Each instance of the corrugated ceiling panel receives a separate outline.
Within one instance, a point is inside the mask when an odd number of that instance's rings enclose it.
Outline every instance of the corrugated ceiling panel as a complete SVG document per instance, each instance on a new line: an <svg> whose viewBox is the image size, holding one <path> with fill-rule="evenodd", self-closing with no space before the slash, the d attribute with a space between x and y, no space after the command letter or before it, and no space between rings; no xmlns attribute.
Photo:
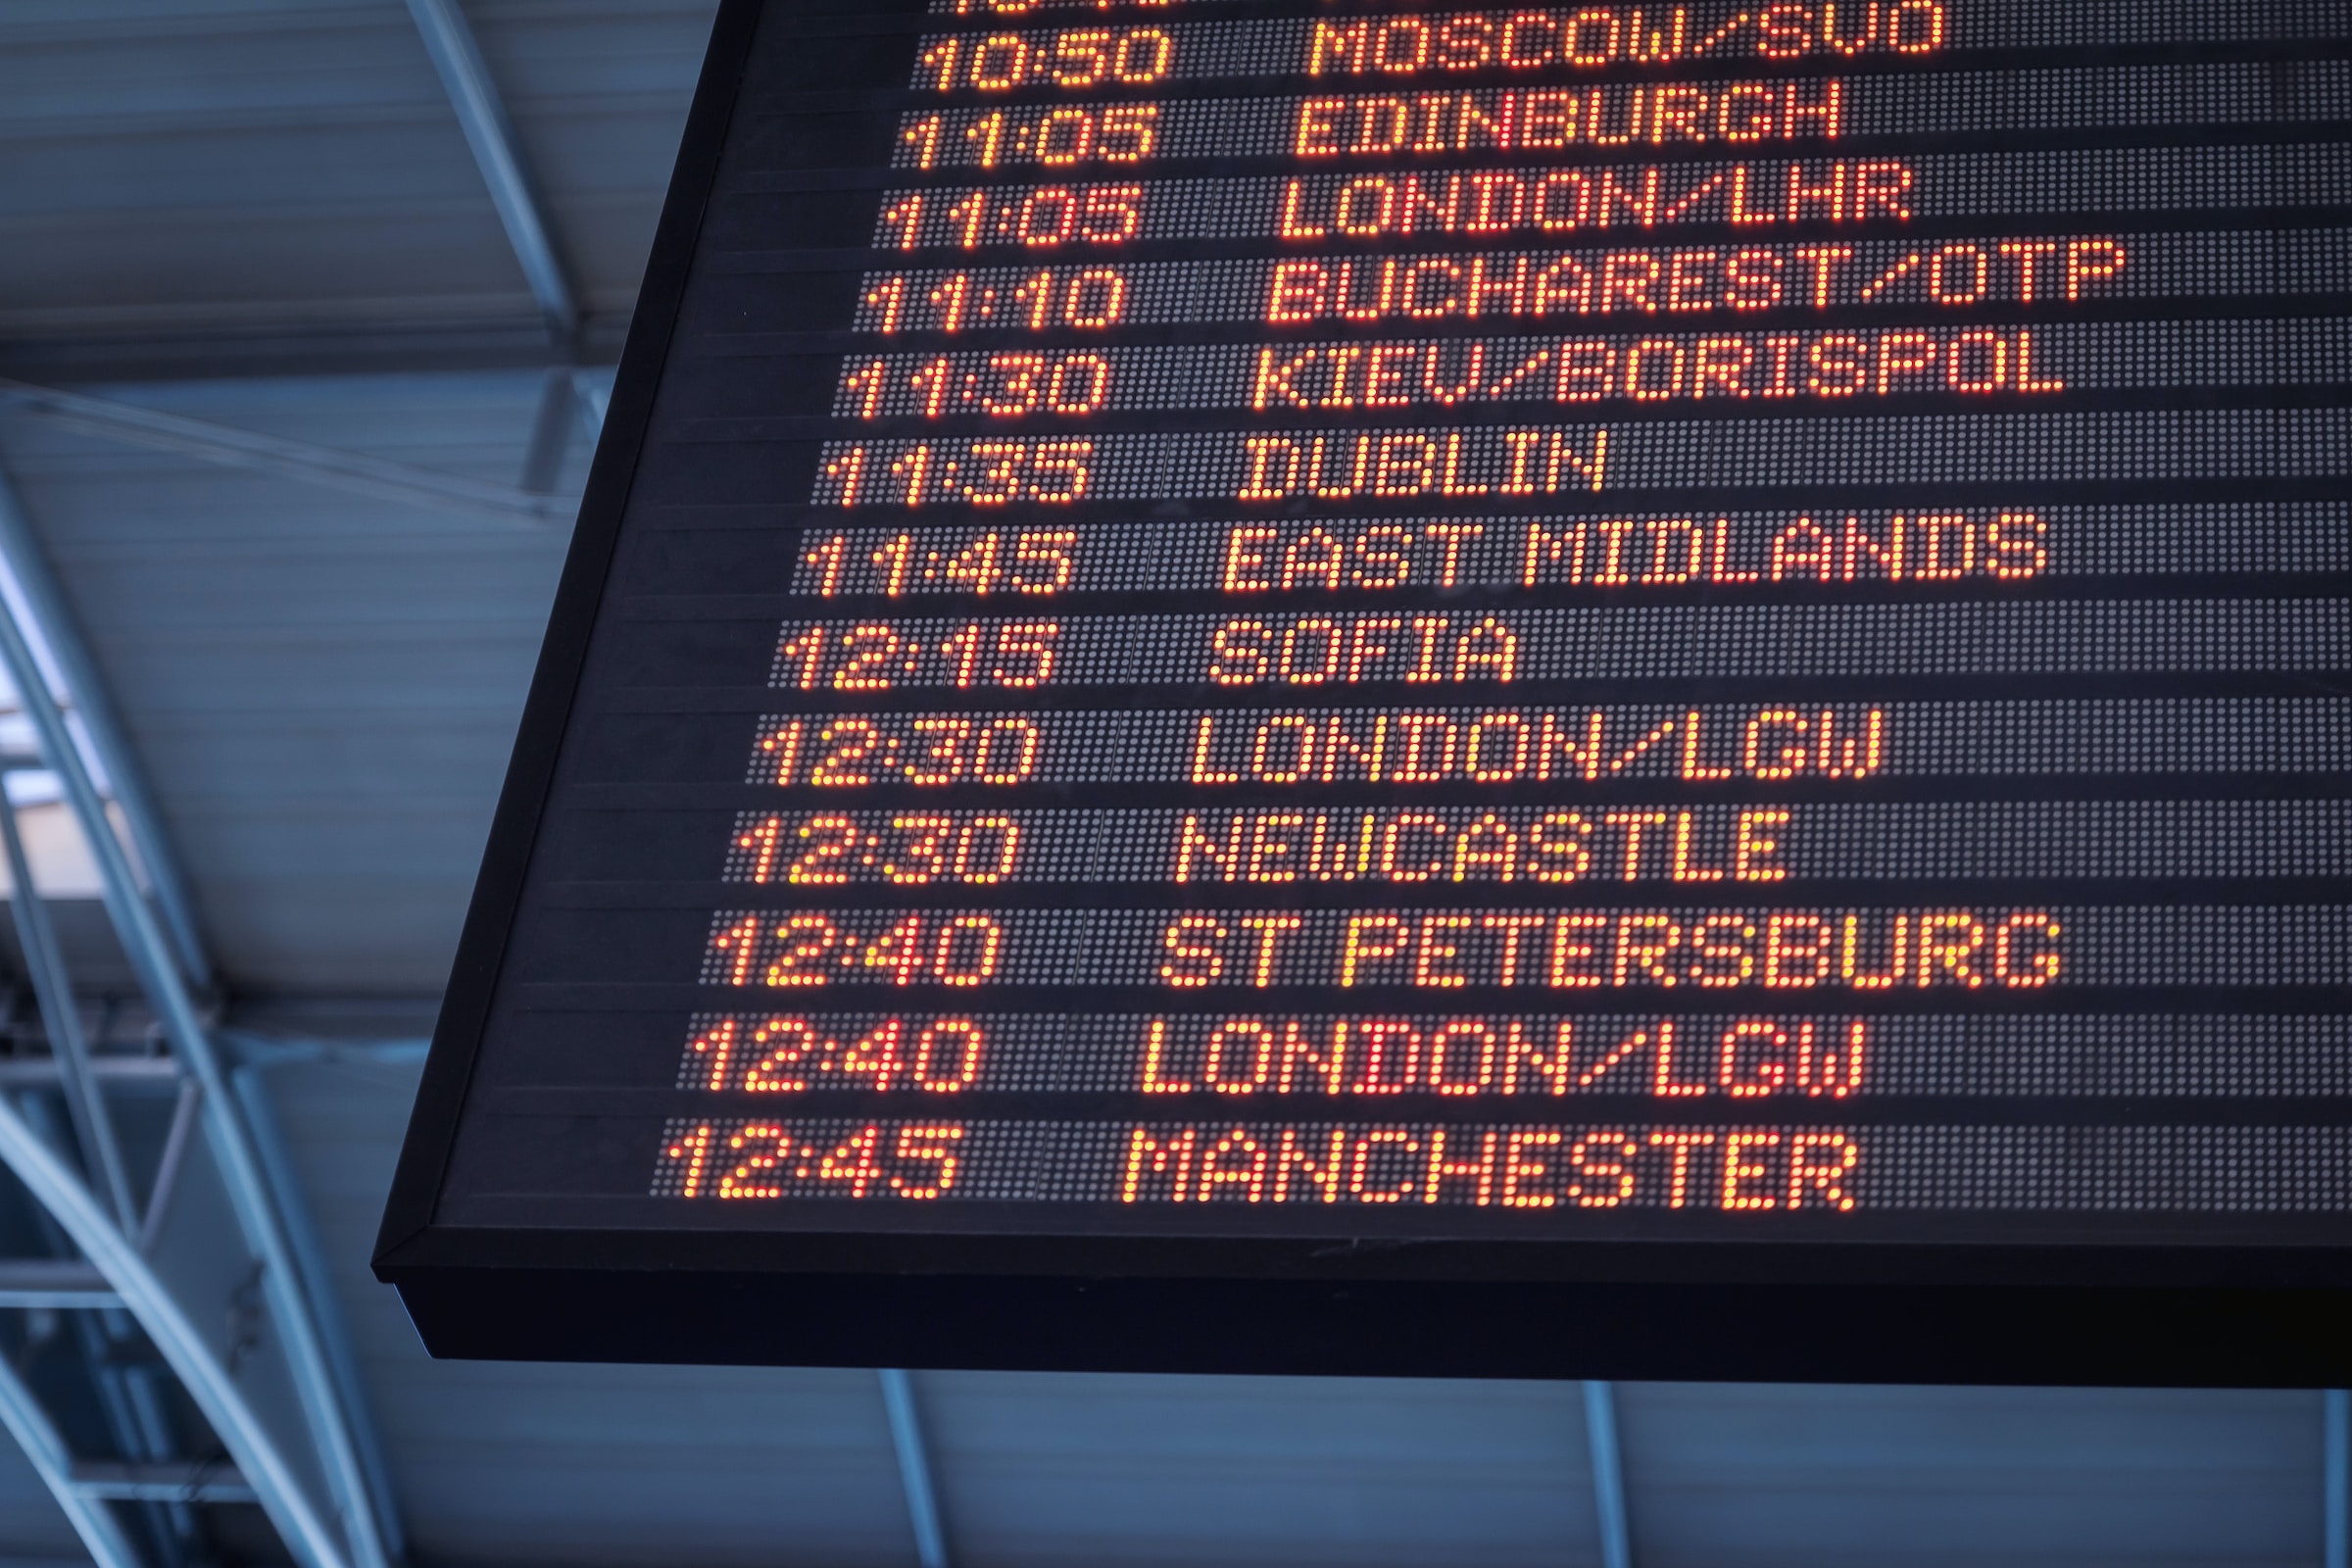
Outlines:
<svg viewBox="0 0 2352 1568"><path fill-rule="evenodd" d="M1591 1505L1581 1398L1573 1385L1233 1378L1027 1376L932 1373L921 1381L958 1563L970 1568L1045 1568L1049 1565L1383 1565L1492 1564L1580 1568L1598 1561L1598 1535Z"/></svg>
<svg viewBox="0 0 2352 1568"><path fill-rule="evenodd" d="M876 1380L870 1372L545 1366L429 1361L391 1292L368 1276L367 1262L416 1080L416 1069L363 1061L271 1068L268 1083L345 1301L417 1556L425 1561L672 1565L912 1565L914 1551Z"/></svg>
<svg viewBox="0 0 2352 1568"><path fill-rule="evenodd" d="M0 421L0 449L102 667L191 879L220 960L234 983L259 991L435 993L444 980L565 546L567 529L413 508L15 421ZM112 395L228 424L511 483L518 475L541 386L531 373L219 383L109 391ZM575 441L567 483L577 484L586 448Z"/></svg>
<svg viewBox="0 0 2352 1568"><path fill-rule="evenodd" d="M1644 1568L1880 1568L1893 1560L1912 1568L2238 1568L2318 1562L2321 1531L2320 1402L2316 1395L2284 1393L1638 1385L1621 1390L1620 1406L1633 1527Z"/></svg>
<svg viewBox="0 0 2352 1568"><path fill-rule="evenodd" d="M404 7L382 1L256 7L239 0L191 0L160 17L152 4L94 1L29 16L19 6L0 18L0 325L19 331L88 330L141 323L163 330L192 320L506 312L527 309L527 295L466 146Z"/></svg>
<svg viewBox="0 0 2352 1568"><path fill-rule="evenodd" d="M533 317L536 312L438 78L401 0L73 0L0 6L0 334L16 336L313 322L422 321ZM714 8L710 0L640 0L630 3L470 6L578 292L591 311L617 317L629 312Z"/></svg>

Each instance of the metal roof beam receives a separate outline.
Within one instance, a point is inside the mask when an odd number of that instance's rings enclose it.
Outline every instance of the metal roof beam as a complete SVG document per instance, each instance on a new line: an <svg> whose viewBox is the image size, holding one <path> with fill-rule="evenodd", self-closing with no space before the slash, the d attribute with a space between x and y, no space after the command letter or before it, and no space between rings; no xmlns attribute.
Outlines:
<svg viewBox="0 0 2352 1568"><path fill-rule="evenodd" d="M216 1461L181 1460L126 1462L86 1460L74 1463L69 1473L69 1484L83 1496L97 1499L172 1502L250 1503L260 1501L255 1490L230 1466Z"/></svg>
<svg viewBox="0 0 2352 1568"><path fill-rule="evenodd" d="M571 521L577 503L377 458L248 431L107 399L0 379L0 410L37 416L53 423L135 445L179 453L205 462L268 472L359 494L422 507L536 522Z"/></svg>
<svg viewBox="0 0 2352 1568"><path fill-rule="evenodd" d="M45 386L194 381L288 376L433 373L542 369L552 362L611 368L618 359L629 318L626 310L589 314L567 350L559 352L527 292L513 310L453 319L431 314L431 301L376 317L271 323L184 325L161 331L129 324L120 329L28 332L0 341L0 374Z"/></svg>
<svg viewBox="0 0 2352 1568"><path fill-rule="evenodd" d="M121 1307L120 1296L95 1266L77 1259L0 1259L0 1307L54 1307L73 1308Z"/></svg>
<svg viewBox="0 0 2352 1568"><path fill-rule="evenodd" d="M578 332L581 316L552 240L550 228L523 167L513 126L471 28L455 0L409 0L409 6L488 189L512 247L555 340L567 347Z"/></svg>
<svg viewBox="0 0 2352 1568"><path fill-rule="evenodd" d="M176 1084L180 1076L178 1064L167 1056L110 1054L93 1055L88 1066L92 1076L148 1091ZM17 1055L0 1060L0 1089L56 1085L62 1081L62 1071L54 1055L45 1057Z"/></svg>

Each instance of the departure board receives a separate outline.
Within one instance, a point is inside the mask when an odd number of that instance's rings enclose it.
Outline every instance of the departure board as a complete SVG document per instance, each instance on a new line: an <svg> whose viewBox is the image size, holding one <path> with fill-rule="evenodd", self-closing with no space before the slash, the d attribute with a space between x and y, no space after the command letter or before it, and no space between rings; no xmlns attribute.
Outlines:
<svg viewBox="0 0 2352 1568"><path fill-rule="evenodd" d="M2352 975L2352 0L1782 0L1506 7L1396 0L729 0L718 24L376 1259L439 1353L739 1361L1311 1371L2309 1381L2351 1375Z"/></svg>

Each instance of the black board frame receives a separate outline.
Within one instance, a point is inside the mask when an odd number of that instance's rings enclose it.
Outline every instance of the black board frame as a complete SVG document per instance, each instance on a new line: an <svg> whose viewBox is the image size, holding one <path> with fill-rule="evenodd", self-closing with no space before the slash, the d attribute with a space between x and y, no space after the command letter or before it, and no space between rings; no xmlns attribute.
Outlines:
<svg viewBox="0 0 2352 1568"><path fill-rule="evenodd" d="M511 1229L438 1224L435 1211L540 825L757 27L795 0L722 0L684 136L372 1260L434 1355L498 1359L1276 1374L2301 1387L2352 1384L2352 1255L2310 1247L1996 1246L1945 1244L1369 1242L1343 1234L1317 1239Z"/></svg>

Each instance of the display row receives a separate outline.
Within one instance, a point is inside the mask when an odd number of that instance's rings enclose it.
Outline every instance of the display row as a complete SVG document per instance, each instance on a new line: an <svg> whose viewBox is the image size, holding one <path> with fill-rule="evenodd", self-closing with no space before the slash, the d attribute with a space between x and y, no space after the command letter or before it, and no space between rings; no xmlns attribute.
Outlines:
<svg viewBox="0 0 2352 1568"><path fill-rule="evenodd" d="M1275 1233L1313 1235L1339 1217L1316 1209L1344 1204L1350 1229L1385 1206L1404 1226L1412 1208L1488 1208L1517 1221L1499 1234L1578 1235L1579 1219L1623 1208L1772 1217L1895 1210L2161 1211L2195 1214L2324 1213L2352 1201L2352 1134L2336 1127L2172 1127L1665 1125L1601 1122L1490 1125L1389 1121L1281 1123L1010 1121L952 1118L919 1121L826 1118L670 1120L657 1144L650 1197L722 1200L938 1200L1034 1205L1265 1205Z"/></svg>
<svg viewBox="0 0 2352 1568"><path fill-rule="evenodd" d="M1150 85L1173 79L1260 76L1351 77L1435 84L1468 74L1563 77L1597 72L1716 63L1767 68L1801 63L1927 61L1956 51L2172 44L2274 43L2333 38L2352 25L2332 0L2256 9L2215 0L2180 0L2117 9L2087 0L1886 0L1882 5L1794 0L1754 9L1731 4L1415 9L1406 13L1301 16L1246 21L1186 22L1181 8L1142 7L1111 19L1094 2L1065 8L1096 13L1086 24L1052 27L1019 26L1031 15L1066 9L1055 3L993 9L972 0L933 0L934 15L980 18L1001 29L928 33L916 41L911 86L933 92L988 94Z"/></svg>
<svg viewBox="0 0 2352 1568"><path fill-rule="evenodd" d="M2325 61L2293 66L2293 90L2281 92L2276 67L2264 61L1951 74L1929 76L1708 80L1565 87L1071 103L909 112L900 118L889 165L900 170L1042 168L1049 171L1126 170L1176 160L1258 160L1406 167L1430 161L1495 156L1617 155L1714 148L1735 152L1777 144L1905 137L2015 137L2018 133L2319 124L2352 118L2352 62Z"/></svg>
<svg viewBox="0 0 2352 1568"><path fill-rule="evenodd" d="M1410 1099L1452 1114L1535 1113L1544 1101L1589 1097L1675 1102L1844 1102L1983 1097L2271 1099L2352 1095L2352 1017L2334 1014L1958 1014L1789 1015L1775 1013L1517 1014L1152 1013L1143 1015L801 1011L699 1013L687 1030L673 1088L700 1094L765 1096L882 1094L941 1096L1154 1096L1166 1108L1212 1102L1241 1114L1271 1114L1265 1103L1321 1098L1358 1103ZM669 1087L649 1070L637 1088Z"/></svg>
<svg viewBox="0 0 2352 1568"><path fill-rule="evenodd" d="M1496 688L1579 680L1773 679L2250 671L2323 673L2352 669L2352 603L2340 599L2042 601L1846 605L1695 605L1415 612L1098 615L1017 620L794 620L785 624L768 676L770 687L863 702L897 691L1034 692L1047 687L1216 688L1285 701L1315 701L1346 690L1482 688L1485 701L1505 695ZM706 684L722 689L747 685L723 670Z"/></svg>
<svg viewBox="0 0 2352 1568"><path fill-rule="evenodd" d="M1794 160L1765 159L1264 177L1136 179L883 189L867 244L884 252L1004 248L1040 259L1065 252L1115 255L1127 247L1169 241L1282 241L1287 247L1350 247L1370 241L1537 240L1567 235L1632 238L1659 228L1713 228L1760 239L1790 227L1833 233L1851 227L1897 227L1941 220L2105 226L2133 214L2174 221L2185 215L2307 210L2315 217L2340 213L2352 166L2352 149L2336 142L2077 149ZM728 222L726 251L799 250L840 225L810 221L782 197L796 188L791 180L745 175L732 181L726 200L752 207Z"/></svg>
<svg viewBox="0 0 2352 1568"><path fill-rule="evenodd" d="M2352 383L2352 319L2321 318L1872 328L1439 339L1298 341L854 356L842 363L830 412L850 420L959 420L966 429L1081 430L1102 416L1127 414L1378 414L1406 416L1533 404L1562 407L1725 404L1777 413L1772 404L1974 398L2007 405L2106 391L2345 386Z"/></svg>
<svg viewBox="0 0 2352 1568"><path fill-rule="evenodd" d="M2352 570L2352 522L2342 502L1899 510L1889 509L1436 518L1170 519L1149 523L1093 522L1082 526L804 529L790 581L791 593L830 600L961 596L1016 602L1097 594L1361 595L1597 589L1621 598L1639 592L1838 584L1874 589L1895 584L2025 583L2045 578L2301 575Z"/></svg>
<svg viewBox="0 0 2352 1568"><path fill-rule="evenodd" d="M1879 991L2021 998L2091 988L2340 988L2352 979L2352 909L2329 906L2247 905L1887 906L1576 907L1519 902L1557 896L1530 883L1506 893L1481 886L1478 904L1428 907L1080 907L723 909L709 917L700 976L708 1006L726 993L938 988L949 994L1017 987L1077 987L1165 996L1171 992L1302 988L1471 995L1494 991L1870 994ZM581 930L600 925L601 885L583 884L558 898ZM606 983L675 978L631 974L659 956L651 952L613 970ZM684 911L663 926L683 930Z"/></svg>
<svg viewBox="0 0 2352 1568"><path fill-rule="evenodd" d="M1584 250L1152 263L871 272L861 277L852 330L876 335L1055 332L1077 338L1128 327L1241 325L1285 329L1324 322L1405 327L1557 324L1598 318L1680 326L1700 318L1835 311L1859 317L1881 309L1922 314L2009 306L2052 308L2114 301L2331 293L2352 290L2352 229L2299 230L1744 245L1618 247ZM731 342L784 328L753 308L724 324ZM733 273L772 289L782 278ZM822 289L833 281L821 276L794 280Z"/></svg>
<svg viewBox="0 0 2352 1568"><path fill-rule="evenodd" d="M1530 498L1629 490L1830 490L1868 486L2059 484L2101 481L2332 480L2352 465L2352 409L2249 407L2221 409L1720 419L1629 419L1615 424L1307 428L825 442L809 500L820 508L1062 507L1085 502L1524 503ZM783 432L747 420L752 433L776 441ZM698 431L706 451L725 431Z"/></svg>
<svg viewBox="0 0 2352 1568"><path fill-rule="evenodd" d="M1128 808L740 812L717 879L772 889L796 908L890 889L960 890L1042 886L1294 888L1378 898L1398 887L1565 887L1595 883L1656 883L1731 892L1821 883L1889 882L1920 890L1984 880L2263 881L2352 877L2352 802L2305 800L1773 803L1692 807L1634 802L1587 807L1424 805L1383 808Z"/></svg>
<svg viewBox="0 0 2352 1568"><path fill-rule="evenodd" d="M2180 775L2326 776L2352 770L2352 702L2326 696L1751 705L1333 709L1286 700L1277 708L1204 710L1072 710L768 715L759 720L744 782L834 796L845 790L1059 790L1088 783L1181 788L1217 803L1258 795L1275 802L1307 791L1344 797L1353 786L1411 789L1441 785L1476 792L1540 788L1549 793L1644 781L1806 787L1866 779L2132 777ZM636 736L632 726L609 750L624 758Z"/></svg>

